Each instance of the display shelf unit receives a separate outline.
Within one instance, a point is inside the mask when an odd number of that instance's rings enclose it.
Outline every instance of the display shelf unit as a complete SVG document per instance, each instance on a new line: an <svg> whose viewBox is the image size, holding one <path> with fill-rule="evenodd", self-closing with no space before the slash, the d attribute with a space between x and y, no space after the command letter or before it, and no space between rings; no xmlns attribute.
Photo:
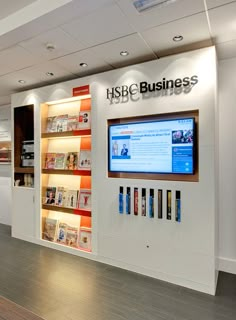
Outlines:
<svg viewBox="0 0 236 320"><path fill-rule="evenodd" d="M28 180L29 176L26 178L25 174L30 176L31 183L30 186L33 187L33 183L32 183L34 176L34 166L29 166L23 165L22 160L22 149L24 141L34 141L34 105L25 105L27 106L22 106L14 108L14 181L19 181L19 186L28 186L30 185L26 184L26 180Z"/></svg>
<svg viewBox="0 0 236 320"><path fill-rule="evenodd" d="M0 141L0 164L7 164L11 162L11 142L9 141Z"/></svg>
<svg viewBox="0 0 236 320"><path fill-rule="evenodd" d="M63 120L63 131L57 132L58 128L59 119L64 117L66 119L70 117L78 118L78 127L81 113L88 113L90 116L91 108L91 99L86 96L86 98L81 97L76 98L41 104L41 183L41 226L40 230L42 240L48 242L52 242L74 250L78 250L88 252L92 251L91 245L86 249L86 242L83 249L79 244L80 230L87 227L91 232L91 221L92 213L90 204L87 208L80 208L80 196L81 190L88 190L91 194L91 167L80 168L79 165L81 151L87 152L91 153L91 122L87 123L88 128L76 129L70 130L68 122L68 128L65 124L67 120ZM47 162L50 154L56 154L58 153L65 155L65 159L64 168L48 168ZM69 155L71 152L77 156L76 167L72 169L68 167ZM76 202L73 202L73 207L68 205L69 194L75 192L78 196ZM53 204L48 204L48 197L50 188L55 190ZM63 205L55 205L58 200L58 189L63 189L62 193ZM54 222L56 226L53 231L49 231L50 226L49 224ZM60 239L61 225L63 225L64 239ZM75 235L69 237L69 230L74 229ZM57 124L52 124L53 128L48 126L52 118ZM53 237L48 237L49 232L53 233Z"/></svg>

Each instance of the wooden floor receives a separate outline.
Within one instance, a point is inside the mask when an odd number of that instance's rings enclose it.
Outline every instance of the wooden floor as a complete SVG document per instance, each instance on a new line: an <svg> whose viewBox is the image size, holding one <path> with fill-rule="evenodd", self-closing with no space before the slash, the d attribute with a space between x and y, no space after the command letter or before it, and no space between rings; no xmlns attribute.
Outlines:
<svg viewBox="0 0 236 320"><path fill-rule="evenodd" d="M31 312L12 302L7 299L0 296L0 320L44 320Z"/></svg>
<svg viewBox="0 0 236 320"><path fill-rule="evenodd" d="M15 239L10 237L10 228L0 224L0 294L40 316L48 320L174 320L236 320L236 277L229 274L221 273L216 297L203 294L140 275L85 259L70 255Z"/></svg>

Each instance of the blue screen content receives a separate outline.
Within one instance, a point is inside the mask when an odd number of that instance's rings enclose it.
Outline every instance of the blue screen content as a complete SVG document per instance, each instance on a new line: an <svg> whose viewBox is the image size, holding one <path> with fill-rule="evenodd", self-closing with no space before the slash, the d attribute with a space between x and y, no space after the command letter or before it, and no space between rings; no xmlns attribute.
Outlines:
<svg viewBox="0 0 236 320"><path fill-rule="evenodd" d="M184 118L182 119L164 120L111 125L109 127L109 172L126 172L149 173L163 173L186 174L194 174L194 118Z"/></svg>

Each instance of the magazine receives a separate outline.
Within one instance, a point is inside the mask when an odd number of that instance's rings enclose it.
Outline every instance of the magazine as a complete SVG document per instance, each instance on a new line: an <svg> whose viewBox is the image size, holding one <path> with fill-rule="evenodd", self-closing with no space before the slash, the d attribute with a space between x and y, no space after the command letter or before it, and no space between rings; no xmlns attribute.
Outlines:
<svg viewBox="0 0 236 320"><path fill-rule="evenodd" d="M43 238L45 240L51 241L55 241L56 233L58 224L58 220L54 219L46 218L44 227Z"/></svg>
<svg viewBox="0 0 236 320"><path fill-rule="evenodd" d="M54 169L64 169L65 165L66 154L64 153L56 153L55 156L55 162Z"/></svg>
<svg viewBox="0 0 236 320"><path fill-rule="evenodd" d="M65 168L65 169L70 170L75 170L77 169L78 159L78 153L76 152L69 152L67 155L66 159Z"/></svg>
<svg viewBox="0 0 236 320"><path fill-rule="evenodd" d="M91 210L91 190L89 189L80 189L79 200L78 207L82 209L86 209Z"/></svg>
<svg viewBox="0 0 236 320"><path fill-rule="evenodd" d="M48 117L47 120L47 127L46 132L50 133L52 132L56 132L56 126L57 124L56 119L57 117L55 116L51 116L53 117Z"/></svg>
<svg viewBox="0 0 236 320"><path fill-rule="evenodd" d="M55 161L56 153L48 153L46 154L45 163L45 169L54 169L55 167Z"/></svg>
<svg viewBox="0 0 236 320"><path fill-rule="evenodd" d="M79 156L79 160L78 164L79 168L91 169L91 150L81 150Z"/></svg>
<svg viewBox="0 0 236 320"><path fill-rule="evenodd" d="M57 242L62 243L66 243L66 241L67 227L68 227L66 223L60 222L58 226L57 238Z"/></svg>
<svg viewBox="0 0 236 320"><path fill-rule="evenodd" d="M46 195L45 204L55 204L56 192L56 187L52 187L48 186L46 189Z"/></svg>
<svg viewBox="0 0 236 320"><path fill-rule="evenodd" d="M67 128L67 132L68 131L78 130L79 117L76 115L71 115L73 116L68 116Z"/></svg>
<svg viewBox="0 0 236 320"><path fill-rule="evenodd" d="M72 208L76 208L77 206L78 195L79 191L77 190L67 190L65 194L65 207Z"/></svg>
<svg viewBox="0 0 236 320"><path fill-rule="evenodd" d="M65 197L66 191L65 187L60 186L58 187L57 187L56 191L56 195L55 204L58 206L65 206Z"/></svg>
<svg viewBox="0 0 236 320"><path fill-rule="evenodd" d="M80 111L79 114L79 122L78 129L89 129L91 128L90 111Z"/></svg>
<svg viewBox="0 0 236 320"><path fill-rule="evenodd" d="M89 228L81 227L79 232L78 243L78 247L86 250L91 251L91 229Z"/></svg>
<svg viewBox="0 0 236 320"><path fill-rule="evenodd" d="M67 131L68 115L69 114L63 114L65 115L60 115L56 117L56 132L62 132Z"/></svg>
<svg viewBox="0 0 236 320"><path fill-rule="evenodd" d="M69 226L67 227L66 240L66 244L69 246L73 247L77 247L78 235L78 228L76 227Z"/></svg>

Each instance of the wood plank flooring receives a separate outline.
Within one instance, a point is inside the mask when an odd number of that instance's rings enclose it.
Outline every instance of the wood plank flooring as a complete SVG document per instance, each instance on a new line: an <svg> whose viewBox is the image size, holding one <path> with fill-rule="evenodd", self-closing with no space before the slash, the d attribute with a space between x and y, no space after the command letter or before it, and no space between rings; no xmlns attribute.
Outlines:
<svg viewBox="0 0 236 320"><path fill-rule="evenodd" d="M7 299L0 296L0 320L44 320L31 312L19 306L13 302L12 302Z"/></svg>
<svg viewBox="0 0 236 320"><path fill-rule="evenodd" d="M220 274L218 289L215 297L197 292L117 268L28 243L10 237L10 228L0 224L0 294L40 316L47 320L236 320L236 276L224 273Z"/></svg>

